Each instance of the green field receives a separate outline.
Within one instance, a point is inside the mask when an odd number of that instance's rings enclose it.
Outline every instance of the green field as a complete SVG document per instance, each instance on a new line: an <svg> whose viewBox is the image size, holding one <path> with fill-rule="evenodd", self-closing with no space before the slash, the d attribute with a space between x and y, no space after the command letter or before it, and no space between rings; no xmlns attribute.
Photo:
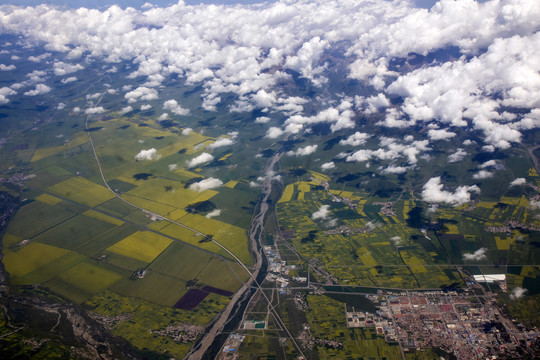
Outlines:
<svg viewBox="0 0 540 360"><path fill-rule="evenodd" d="M176 278L158 273L150 270L143 278L134 280L130 279L123 279L114 285L111 289L121 295L131 297L136 297L163 306L171 307L187 292L185 282L181 281Z"/></svg>
<svg viewBox="0 0 540 360"><path fill-rule="evenodd" d="M111 231L115 226L109 222L106 222L89 217L81 215L74 218L70 219L47 231L33 238L33 240L71 250L78 250L87 243L109 231Z"/></svg>
<svg viewBox="0 0 540 360"><path fill-rule="evenodd" d="M61 204L49 205L35 201L23 206L17 213L10 223L7 232L13 234L14 234L26 239L30 238L67 220L77 215L74 211L67 208Z"/></svg>
<svg viewBox="0 0 540 360"><path fill-rule="evenodd" d="M197 278L197 276L207 265L213 257L212 254L204 252L198 249L182 244L178 242L174 242L149 265L149 270L157 272L174 277L181 280L187 281Z"/></svg>
<svg viewBox="0 0 540 360"><path fill-rule="evenodd" d="M249 276L241 266L235 263L216 259L212 259L201 273L198 274L197 279L204 284L232 292L234 292L239 289L242 284Z"/></svg>

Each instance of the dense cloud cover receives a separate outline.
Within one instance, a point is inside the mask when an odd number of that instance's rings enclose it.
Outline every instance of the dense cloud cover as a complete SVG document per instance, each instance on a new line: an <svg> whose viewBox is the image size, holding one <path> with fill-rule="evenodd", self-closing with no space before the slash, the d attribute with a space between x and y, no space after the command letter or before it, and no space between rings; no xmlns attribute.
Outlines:
<svg viewBox="0 0 540 360"><path fill-rule="evenodd" d="M485 142L495 148L505 149L522 140L521 130L540 126L540 32L540 2L533 0L494 0L481 3L471 0L441 0L429 10L415 8L410 1L343 0L342 1L286 1L248 6L186 5L181 1L166 8L148 6L143 10L113 6L103 11L92 9L60 9L46 5L35 7L0 6L0 28L2 32L21 34L29 39L43 42L49 53L33 56L29 60L40 62L60 51L66 58L53 62L53 72L57 77L70 74L84 68L80 63L87 57L96 57L111 62L130 61L137 65L130 78L146 78L144 85L124 93L129 103L158 99L157 85L174 72L190 82L204 85L203 108L212 112L221 101L221 93L236 93L239 99L230 111L261 109L281 112L288 116L283 128L270 128L267 137L276 138L286 133L300 133L310 124L323 122L330 123L332 131L354 127L354 108L369 113L382 112L385 116L380 126L405 128L421 122L436 122L445 128L430 130L429 137L432 141L449 139L456 134L445 127L471 127L483 133ZM352 101L343 101L315 115L302 114L305 99L285 95L276 84L290 76L287 71L294 70L316 86L324 86L328 81L329 64L323 60L324 54L338 48L348 60L347 77L369 83L379 94L369 97L358 96ZM391 60L417 54L425 55L451 46L458 48L460 57L410 71L391 69ZM189 113L174 100L166 100L162 107L179 116ZM404 100L401 105L392 107L387 96L401 96ZM529 116L508 112L509 108L532 109ZM40 95L47 89L43 85L27 91L27 95ZM7 103L11 92L2 90L0 102ZM14 69L17 64L2 64L2 70ZM67 77L63 82L75 81L76 77ZM44 82L44 78L36 77L33 82Z"/></svg>
<svg viewBox="0 0 540 360"><path fill-rule="evenodd" d="M446 157L449 164L465 161L474 153L467 147L476 144L486 152L508 149L521 143L525 131L540 127L540 4L538 0L493 0L480 3L473 0L441 0L430 9L418 9L408 0L381 1L377 0L285 0L272 3L230 6L203 5L189 6L182 2L163 8L148 5L141 10L113 6L106 10L57 8L49 5L34 7L0 6L0 32L21 35L18 45L43 49L24 60L15 55L0 65L0 71L19 72L19 61L29 61L46 66L22 76L20 82L0 88L0 105L8 104L15 95L38 97L54 91L53 81L60 81L63 86L77 81L76 73L96 59L110 63L109 72L117 72L120 62L132 63L126 82L137 83L110 92L124 97L121 113L160 109L158 121L192 114L178 98L165 97L164 81L178 77L202 89L201 108L215 112L225 96L234 95L226 110L233 112L258 110L261 115L252 120L264 129L267 138L276 140L308 134L317 126L341 135L337 157L319 165L322 170L333 170L338 161L364 163L367 168L373 161L383 174L400 174L419 167L418 163L440 144L456 140L467 130L475 135ZM341 82L359 81L366 86L363 94L344 91L330 94L324 101L296 96L281 85L297 76L322 94L337 76ZM456 205L466 202L478 188L471 186L458 187L455 191L444 190L440 178L434 177L425 184L422 195L425 200ZM374 116L376 125L382 129L401 130L404 136L377 136L360 128L359 116ZM471 174L469 179L479 181L493 177L496 169L487 164ZM309 156L324 147L311 144L288 151L291 156ZM203 153L188 161L189 168L213 161L211 153ZM211 150L236 144L232 136L218 139L206 148ZM90 115L105 112L104 108L91 103L87 109L72 109ZM422 129L420 137L406 130L413 126ZM415 67L408 60L423 59ZM187 134L192 130L186 127L181 134ZM433 54L447 54L439 58Z"/></svg>

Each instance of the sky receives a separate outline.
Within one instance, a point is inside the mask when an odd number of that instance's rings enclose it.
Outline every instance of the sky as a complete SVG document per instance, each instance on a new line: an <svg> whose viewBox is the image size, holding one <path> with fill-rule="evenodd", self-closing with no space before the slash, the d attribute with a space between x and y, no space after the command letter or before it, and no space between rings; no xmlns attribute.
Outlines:
<svg viewBox="0 0 540 360"><path fill-rule="evenodd" d="M144 0L75 0L77 1L69 0L6 0L2 2L8 4L19 5L36 6L45 3L65 6L70 7L105 8L115 4L120 6L123 8L130 6L136 8L140 8L144 3L148 2L161 7L176 3L178 1L170 0L154 0L150 1ZM201 3L210 4L249 4L261 2L265 0L214 0L210 1L206 0L185 0L185 3L189 5L196 5Z"/></svg>
<svg viewBox="0 0 540 360"><path fill-rule="evenodd" d="M154 0L150 1L144 0L79 0L75 1L71 0L4 0L3 4L9 4L27 6L36 6L44 3L60 5L71 7L104 8L116 4L124 8L128 6L139 8L145 3L149 2L157 6L166 6L176 2L172 0ZM267 2L275 2L275 0L185 0L185 3L189 5L196 5L201 3L206 4L223 4L227 5L236 4L249 4ZM434 0L413 0L418 7L426 8L430 8L438 1Z"/></svg>

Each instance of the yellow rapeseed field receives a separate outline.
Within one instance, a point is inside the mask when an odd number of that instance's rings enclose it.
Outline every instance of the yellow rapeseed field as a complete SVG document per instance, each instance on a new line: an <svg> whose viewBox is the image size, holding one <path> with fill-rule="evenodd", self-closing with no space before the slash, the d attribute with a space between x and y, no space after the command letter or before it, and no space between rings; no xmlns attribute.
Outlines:
<svg viewBox="0 0 540 360"><path fill-rule="evenodd" d="M152 261L171 244L173 240L167 238L149 231L138 231L108 248L107 250L118 254L126 256L149 263Z"/></svg>

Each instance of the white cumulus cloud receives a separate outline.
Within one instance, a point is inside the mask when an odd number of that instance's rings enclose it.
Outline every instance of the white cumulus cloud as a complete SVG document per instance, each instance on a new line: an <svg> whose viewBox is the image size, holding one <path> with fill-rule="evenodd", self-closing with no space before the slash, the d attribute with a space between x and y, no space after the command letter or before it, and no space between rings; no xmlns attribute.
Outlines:
<svg viewBox="0 0 540 360"><path fill-rule="evenodd" d="M49 86L39 83L41 84L37 84L34 90L31 90L24 93L24 95L29 96L34 96L44 94L49 92L52 90Z"/></svg>
<svg viewBox="0 0 540 360"><path fill-rule="evenodd" d="M474 174L473 177L474 179L479 180L485 179L493 177L494 174L492 172L485 170L480 170L479 172Z"/></svg>
<svg viewBox="0 0 540 360"><path fill-rule="evenodd" d="M63 76L80 70L84 68L82 65L78 64L73 64L65 63L61 61L60 61L53 63L53 71L55 75L59 76Z"/></svg>
<svg viewBox="0 0 540 360"><path fill-rule="evenodd" d="M127 92L124 96L128 101L128 103L133 103L140 100L143 101L147 101L154 100L158 98L158 93L155 89L142 86L140 87L139 87L134 90Z"/></svg>
<svg viewBox="0 0 540 360"><path fill-rule="evenodd" d="M270 127L268 131L267 132L266 137L267 137L271 139L275 139L282 135L284 132L280 128L276 127Z"/></svg>
<svg viewBox="0 0 540 360"><path fill-rule="evenodd" d="M366 133L356 132L354 134L350 135L347 139L343 140L339 140L341 145L346 145L357 146L365 144L365 142L372 136Z"/></svg>
<svg viewBox="0 0 540 360"><path fill-rule="evenodd" d="M84 113L87 115L100 114L105 112L105 110L103 107L99 106L100 107L93 107L85 109Z"/></svg>
<svg viewBox="0 0 540 360"><path fill-rule="evenodd" d="M152 149L141 150L135 157L136 160L141 161L145 160L147 161L159 159L162 156L158 154L156 149L154 148L150 148Z"/></svg>
<svg viewBox="0 0 540 360"><path fill-rule="evenodd" d="M511 182L509 183L510 187L517 186L525 185L527 182L525 178L517 178Z"/></svg>
<svg viewBox="0 0 540 360"><path fill-rule="evenodd" d="M164 110L168 110L177 115L182 116L188 115L190 112L190 110L181 107L176 100L172 99L171 99L164 102L163 107Z"/></svg>
<svg viewBox="0 0 540 360"><path fill-rule="evenodd" d="M61 80L62 85L63 84L66 84L77 81L77 77L73 76L72 77L68 77Z"/></svg>
<svg viewBox="0 0 540 360"><path fill-rule="evenodd" d="M464 253L463 255L463 259L466 261L477 261L481 260L486 259L486 253L488 249L483 247L479 249L472 253Z"/></svg>
<svg viewBox="0 0 540 360"><path fill-rule="evenodd" d="M189 186L189 189L200 192L207 190L212 189L219 187L223 185L222 181L218 179L210 177L199 182L194 183Z"/></svg>
<svg viewBox="0 0 540 360"><path fill-rule="evenodd" d="M14 95L18 93L17 92L8 87L3 87L1 88L0 89L0 105L5 104L7 104L9 101L8 96Z"/></svg>
<svg viewBox="0 0 540 360"><path fill-rule="evenodd" d="M261 116L262 117L258 117L255 119L255 123L258 123L263 124L269 122L271 119L269 117Z"/></svg>
<svg viewBox="0 0 540 360"><path fill-rule="evenodd" d="M520 287L515 287L510 295L511 298L514 299L518 299L525 295L525 294L527 291L528 290Z"/></svg>
<svg viewBox="0 0 540 360"><path fill-rule="evenodd" d="M321 167L322 170L327 170L334 169L335 167L335 163L333 162L328 162L321 165Z"/></svg>
<svg viewBox="0 0 540 360"><path fill-rule="evenodd" d="M125 114L130 112L134 110L133 109L132 106L129 106L122 108L120 111L121 114Z"/></svg>
<svg viewBox="0 0 540 360"><path fill-rule="evenodd" d="M462 161L468 153L463 149L461 148L459 148L454 152L448 156L448 162L450 163L454 163Z"/></svg>
<svg viewBox="0 0 540 360"><path fill-rule="evenodd" d="M0 64L0 71L10 71L16 69L16 66L12 64L10 65Z"/></svg>
<svg viewBox="0 0 540 360"><path fill-rule="evenodd" d="M287 154L287 155L292 156L306 156L312 154L317 150L318 146L319 145L310 145L303 147L299 148L295 151L289 151Z"/></svg>
<svg viewBox="0 0 540 360"><path fill-rule="evenodd" d="M208 153L204 152L203 153L192 159L187 162L188 168L192 168L197 166L211 161L214 160L214 156Z"/></svg>
<svg viewBox="0 0 540 360"><path fill-rule="evenodd" d="M423 186L422 195L423 200L427 202L446 203L454 206L458 206L470 202L472 192L480 193L480 189L476 185L468 186L460 186L453 192L443 190L444 186L441 182L441 177L433 177Z"/></svg>
<svg viewBox="0 0 540 360"><path fill-rule="evenodd" d="M209 219L217 216L221 215L222 211L221 209L216 209L208 213L205 217Z"/></svg>
<svg viewBox="0 0 540 360"><path fill-rule="evenodd" d="M233 144L234 144L234 140L233 140L229 138L221 138L216 141L208 146L209 149L215 149L220 147L229 146Z"/></svg>
<svg viewBox="0 0 540 360"><path fill-rule="evenodd" d="M447 140L457 135L456 133L448 131L447 129L430 129L428 132L428 137L432 140L434 141L439 140Z"/></svg>
<svg viewBox="0 0 540 360"><path fill-rule="evenodd" d="M312 220L325 219L331 214L330 207L329 205L322 205L317 211L312 214L311 218Z"/></svg>

